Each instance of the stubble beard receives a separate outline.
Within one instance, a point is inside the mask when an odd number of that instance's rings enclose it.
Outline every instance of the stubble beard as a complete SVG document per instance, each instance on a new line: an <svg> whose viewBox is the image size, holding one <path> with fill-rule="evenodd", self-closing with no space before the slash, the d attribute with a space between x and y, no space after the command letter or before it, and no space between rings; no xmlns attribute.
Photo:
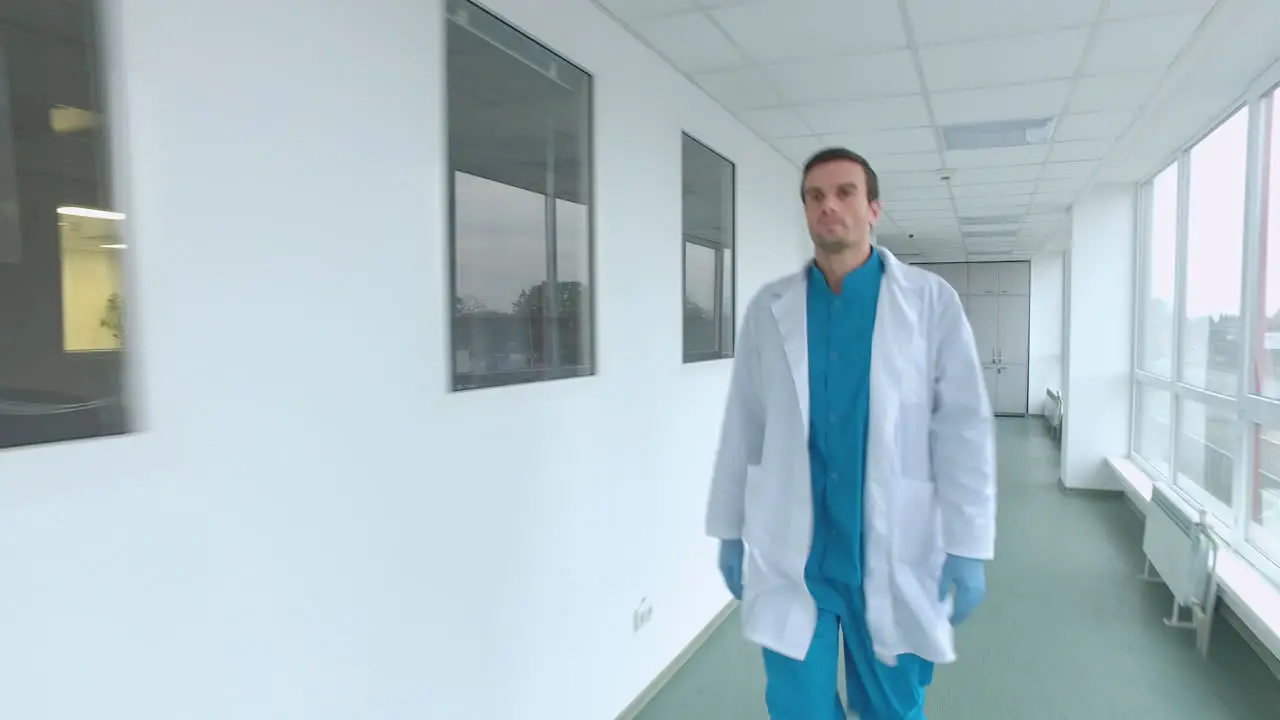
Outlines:
<svg viewBox="0 0 1280 720"><path fill-rule="evenodd" d="M851 249L854 245L853 241L847 237L819 235L813 234L812 239L815 245L822 253L832 256L839 255Z"/></svg>

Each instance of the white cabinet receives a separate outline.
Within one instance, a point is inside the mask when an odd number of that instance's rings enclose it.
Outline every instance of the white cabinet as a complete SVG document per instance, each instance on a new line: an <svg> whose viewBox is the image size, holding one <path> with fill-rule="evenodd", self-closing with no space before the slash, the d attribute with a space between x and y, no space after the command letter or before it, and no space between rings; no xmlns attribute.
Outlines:
<svg viewBox="0 0 1280 720"><path fill-rule="evenodd" d="M966 310L974 336L979 357L984 365L994 366L998 364L1000 334L999 315L999 296L968 296L966 304Z"/></svg>
<svg viewBox="0 0 1280 720"><path fill-rule="evenodd" d="M943 278L962 297L968 294L967 264L961 263L947 263L933 266L933 271Z"/></svg>
<svg viewBox="0 0 1280 720"><path fill-rule="evenodd" d="M1030 300L1030 262L994 262L990 263L952 263L924 264L917 266L940 276L958 292L973 331L979 357L983 364L983 376L994 413L1001 415L1023 415L1027 413L1028 387Z"/></svg>
<svg viewBox="0 0 1280 720"><path fill-rule="evenodd" d="M996 266L996 272L998 280L998 293L1002 295L1030 295L1030 264L1026 262L1004 262L1002 263L990 263Z"/></svg>
<svg viewBox="0 0 1280 720"><path fill-rule="evenodd" d="M938 264L920 264L915 267L929 271L939 276L947 282L957 293L963 297L967 294L967 263L940 263Z"/></svg>
<svg viewBox="0 0 1280 720"><path fill-rule="evenodd" d="M969 264L967 268L968 294L962 298L972 328L979 357L983 364L984 378L994 412L999 415L1025 415L1027 411L1029 347L1029 262Z"/></svg>
<svg viewBox="0 0 1280 720"><path fill-rule="evenodd" d="M995 295L999 293L999 268L997 263L968 263L967 268L967 289L966 293L970 296L987 295Z"/></svg>

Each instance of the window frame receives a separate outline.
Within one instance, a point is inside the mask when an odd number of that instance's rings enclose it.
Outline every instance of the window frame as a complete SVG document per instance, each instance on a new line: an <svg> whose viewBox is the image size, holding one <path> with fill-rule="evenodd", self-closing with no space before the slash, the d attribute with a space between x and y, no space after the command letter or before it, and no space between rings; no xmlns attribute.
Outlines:
<svg viewBox="0 0 1280 720"><path fill-rule="evenodd" d="M440 42L442 59L441 106L444 110L441 129L444 160L442 169L445 192L445 300L445 346L447 350L447 391L451 393L492 390L541 382L594 376L599 372L597 306L597 201L598 191L596 165L596 77L586 67L476 0L448 0L444 5ZM584 74L585 108L585 137L582 141L585 158L586 186L589 200L587 204L587 255L586 310L582 319L589 339L584 350L585 364L576 366L557 365L550 367L487 373L488 381L460 387L457 357L454 344L454 322L453 304L457 294L457 238L456 180L450 136L448 34L452 23L456 23L449 6L455 4L461 4L486 14L565 64ZM548 261L546 283L549 288L556 282L557 252L555 197L548 197L543 239ZM559 327L553 324L550 343L558 355Z"/></svg>
<svg viewBox="0 0 1280 720"><path fill-rule="evenodd" d="M74 108L95 115L99 125L87 131L100 136L92 144L97 198L68 198L59 191L48 220L55 223L59 207L70 206L120 213L111 221L119 247L118 292L126 306L123 324L126 335L119 347L78 349L67 346L64 290L65 252L60 236L57 240L57 306L54 316L59 324L56 347L60 362L84 372L83 364L95 364L108 357L117 362L109 391L102 396L75 403L49 403L68 411L83 411L94 405L118 403L118 426L86 433L55 433L11 443L0 443L0 453L47 448L86 442L131 442L149 427L150 409L146 403L142 338L146 314L142 301L141 273L138 269L132 175L130 171L128 104L124 86L124 46L117 7L112 3L95 0L86 4L74 42L81 39L87 51L79 68L87 75L88 92L96 108ZM18 207L18 267L27 262L26 231L29 216L24 199L32 192L23 181L23 168L18 161L20 139L11 117L10 127L14 180L13 188ZM51 31L13 23L44 38L41 42L68 42L61 30ZM24 406L14 417L44 415ZM63 386L56 382L39 389L62 393ZM93 374L101 376L101 368L94 368Z"/></svg>
<svg viewBox="0 0 1280 720"><path fill-rule="evenodd" d="M1256 427L1280 428L1280 399L1267 398L1252 389L1258 364L1254 346L1264 297L1262 255L1265 249L1265 177L1270 159L1264 155L1270 127L1270 113L1280 111L1280 62L1256 80L1242 97L1228 106L1203 132L1198 134L1139 184L1138 224L1134 239L1137 262L1135 281L1139 299L1134 305L1130 436L1129 457L1155 481L1169 483L1183 498L1216 514L1209 523L1232 549L1276 583L1280 583L1280 541L1249 539L1255 500L1252 496L1257 452L1254 436ZM1191 150L1241 110L1247 112L1248 123L1246 171L1241 278L1241 346L1235 396L1228 396L1191 385L1181 380L1185 318ZM1173 359L1170 378L1140 369L1140 351L1145 338L1147 290L1146 266L1151 250L1153 180L1174 163L1178 163L1178 197L1174 296ZM1228 508L1195 483L1182 481L1178 465L1178 437L1182 434L1180 404L1187 401L1226 411L1235 418L1235 440L1231 503ZM1137 453L1139 396L1144 386L1167 391L1172 399L1169 481Z"/></svg>
<svg viewBox="0 0 1280 720"><path fill-rule="evenodd" d="M736 353L737 329L737 224L738 209L737 204L737 167L735 162L713 148L694 134L686 130L681 132L681 230L680 234L681 280L680 308L682 364L692 364L733 359ZM729 218L728 244L686 234L683 224L684 191L686 187L683 169L685 140L691 141L721 160L727 165L729 194L727 205ZM684 345L685 302L688 295L688 266L686 250L690 243L716 252L714 309L717 350L690 352ZM729 307L724 307L724 284L726 277L729 284ZM730 252L728 266L724 261L725 250ZM727 340L728 348L722 346Z"/></svg>

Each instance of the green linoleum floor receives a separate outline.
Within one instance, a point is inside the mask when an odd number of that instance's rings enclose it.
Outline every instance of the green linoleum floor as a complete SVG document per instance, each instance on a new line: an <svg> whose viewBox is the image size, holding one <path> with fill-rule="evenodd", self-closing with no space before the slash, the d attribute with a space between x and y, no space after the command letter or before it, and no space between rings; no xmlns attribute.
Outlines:
<svg viewBox="0 0 1280 720"><path fill-rule="evenodd" d="M1197 655L1191 633L1164 627L1172 599L1163 585L1142 583L1137 577L1142 570L1141 521L1120 496L1065 492L1057 483L1057 449L1044 432L1041 419L1002 419L999 423L1000 514L997 559L989 568L987 601L958 634L960 662L939 669L926 706L931 720L1280 720L1280 683L1226 621L1216 622L1208 663ZM763 701L764 676L758 649L742 640L736 613L728 619L640 715L640 720L768 720Z"/></svg>

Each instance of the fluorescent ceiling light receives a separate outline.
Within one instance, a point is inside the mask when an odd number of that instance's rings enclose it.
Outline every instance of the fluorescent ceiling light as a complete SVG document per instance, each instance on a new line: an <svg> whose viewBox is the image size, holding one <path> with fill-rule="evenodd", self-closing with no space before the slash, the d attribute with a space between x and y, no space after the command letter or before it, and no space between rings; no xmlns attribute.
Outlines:
<svg viewBox="0 0 1280 720"><path fill-rule="evenodd" d="M63 105L54 105L49 110L48 114L50 127L55 133L64 134L78 133L93 129L101 125L101 116L91 111Z"/></svg>
<svg viewBox="0 0 1280 720"><path fill-rule="evenodd" d="M951 151L989 149L1043 144L1048 142L1052 137L1056 127L1056 117L987 122L983 123L949 125L941 128L945 149Z"/></svg>
<svg viewBox="0 0 1280 720"><path fill-rule="evenodd" d="M981 231L970 229L966 229L962 232L966 240L981 238L1012 238L1017 236L1019 232L1015 229L1011 230L989 230Z"/></svg>
<svg viewBox="0 0 1280 720"><path fill-rule="evenodd" d="M1023 216L1019 215L988 215L986 216L968 216L959 218L959 224L965 228L971 228L983 226L1014 225L1020 224Z"/></svg>
<svg viewBox="0 0 1280 720"><path fill-rule="evenodd" d="M102 248L111 249L123 249L127 248L127 244L104 244L99 246Z"/></svg>
<svg viewBox="0 0 1280 720"><path fill-rule="evenodd" d="M961 232L965 235L977 234L1000 233L1007 231L1016 231L1022 227L1017 223L1003 223L1001 224L977 225L967 225L963 226Z"/></svg>
<svg viewBox="0 0 1280 720"><path fill-rule="evenodd" d="M122 213L99 209L71 206L64 206L57 209L58 213L64 215L93 218L112 220L124 220L126 216Z"/></svg>

